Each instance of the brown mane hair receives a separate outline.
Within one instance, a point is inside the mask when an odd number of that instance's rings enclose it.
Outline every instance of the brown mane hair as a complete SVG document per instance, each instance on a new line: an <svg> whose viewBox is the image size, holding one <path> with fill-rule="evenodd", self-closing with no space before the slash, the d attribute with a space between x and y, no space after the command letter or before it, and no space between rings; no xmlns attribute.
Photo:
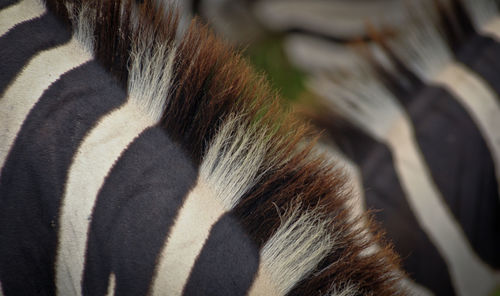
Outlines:
<svg viewBox="0 0 500 296"><path fill-rule="evenodd" d="M162 44L176 49L173 67L171 85L160 124L173 140L179 143L198 166L217 133L228 119L235 116L248 127L269 131L263 163L258 173L261 177L243 197L232 211L257 244L262 247L275 232L282 222L282 212L298 199L301 210L317 209L329 223L332 235L338 242L336 246L305 279L298 283L288 295L326 295L355 284L358 293L378 295L400 295L406 293L400 284L403 275L398 266L398 258L382 237L381 233L368 216L353 218L348 201L352 193L343 170L317 153L314 148L316 135L304 124L282 109L277 96L262 76L255 73L239 53L219 40L209 28L195 18L184 32L180 32L178 14L172 9L151 0L145 0L141 3L131 0L105 1L74 1L68 6L65 1L47 0L47 5L68 23L74 23L73 17L83 5L90 7L88 19L95 21L94 42L95 56L110 73L127 89L130 70L131 49L134 43L143 42L143 37L152 38L154 44ZM375 246L374 250L368 254L365 249ZM161 64L155 71L164 71Z"/></svg>

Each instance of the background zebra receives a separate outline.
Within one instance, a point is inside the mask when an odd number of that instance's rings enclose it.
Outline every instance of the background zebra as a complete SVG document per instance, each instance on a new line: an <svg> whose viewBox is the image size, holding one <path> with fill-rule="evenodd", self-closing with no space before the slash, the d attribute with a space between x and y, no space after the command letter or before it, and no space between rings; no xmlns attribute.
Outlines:
<svg viewBox="0 0 500 296"><path fill-rule="evenodd" d="M308 74L307 83L318 99L301 102L307 116L329 134L323 146L335 159L344 158L363 189L366 207L379 210L374 214L387 231L403 261L403 267L417 283L426 287L419 293L443 295L488 295L499 285L500 249L500 207L499 188L500 164L500 116L499 19L497 1L440 0L424 1L300 1L269 0L251 1L208 1L193 1L191 7L212 22L223 34L241 43L257 39L268 32L284 35L284 47L291 61ZM240 25L228 25L236 21Z"/></svg>
<svg viewBox="0 0 500 296"><path fill-rule="evenodd" d="M150 1L47 1L46 5L37 0L1 0L0 8L0 294L5 295L314 295L406 295L404 276L398 268L397 258L365 215L358 215L350 205L354 195L342 169L317 153L307 136L315 136L308 128L282 111L263 78L255 75L238 54L218 41L208 29L194 21L185 32L178 31L176 12Z"/></svg>

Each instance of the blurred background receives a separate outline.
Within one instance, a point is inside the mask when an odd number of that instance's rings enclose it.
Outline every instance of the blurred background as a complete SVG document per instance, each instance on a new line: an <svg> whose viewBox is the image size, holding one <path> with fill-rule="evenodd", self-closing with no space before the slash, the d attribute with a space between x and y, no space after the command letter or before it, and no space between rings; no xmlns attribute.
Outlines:
<svg viewBox="0 0 500 296"><path fill-rule="evenodd" d="M283 103L323 133L318 149L343 165L350 174L361 199L355 205L359 211L370 209L402 258L402 266L409 276L408 287L417 295L500 295L500 199L499 195L500 157L500 23L497 0L179 0L186 22L195 14L210 25L218 35L240 49L254 67L269 78L272 86L281 93Z"/></svg>
<svg viewBox="0 0 500 296"><path fill-rule="evenodd" d="M225 0L186 0L180 2L187 19L194 15L200 17L212 27L221 37L242 50L257 70L267 75L276 89L280 91L285 102L309 96L306 85L306 75L317 68L317 63L326 68L333 66L343 67L350 63L342 58L347 46L371 40L366 28L379 29L399 26L403 23L407 7L402 0L365 0L289 1Z"/></svg>

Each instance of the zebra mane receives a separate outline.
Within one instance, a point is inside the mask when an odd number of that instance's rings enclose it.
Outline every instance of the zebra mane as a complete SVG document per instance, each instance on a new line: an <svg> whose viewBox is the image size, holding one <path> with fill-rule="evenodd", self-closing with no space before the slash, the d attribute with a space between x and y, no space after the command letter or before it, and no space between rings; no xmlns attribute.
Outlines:
<svg viewBox="0 0 500 296"><path fill-rule="evenodd" d="M145 0L139 3L133 0L107 1L65 1L47 0L47 6L72 27L77 37L113 76L117 79L137 105L154 118L160 118L159 125L181 146L194 163L200 167L199 176L207 183L222 206L232 212L260 249L264 267L278 294L307 295L320 292L324 295L347 295L364 293L376 295L406 294L400 283L403 275L398 266L398 259L369 216L353 216L349 201L353 191L341 167L328 161L314 149L316 134L280 107L279 99L262 76L255 73L239 53L219 40L207 26L194 19L184 33L179 28L179 16L171 6Z"/></svg>

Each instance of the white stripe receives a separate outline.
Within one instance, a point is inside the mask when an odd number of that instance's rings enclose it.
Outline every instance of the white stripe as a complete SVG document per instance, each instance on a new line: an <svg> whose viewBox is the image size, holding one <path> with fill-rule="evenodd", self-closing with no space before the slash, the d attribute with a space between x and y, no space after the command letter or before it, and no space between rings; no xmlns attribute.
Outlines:
<svg viewBox="0 0 500 296"><path fill-rule="evenodd" d="M116 282L115 275L116 274L112 273L110 275L108 287L107 294L105 295L109 296L113 296L115 291Z"/></svg>
<svg viewBox="0 0 500 296"><path fill-rule="evenodd" d="M91 56L86 52L81 49L79 43L73 38L69 43L40 53L33 58L8 88L4 94L0 99L0 168L3 167L6 158L23 123L29 112L39 99L45 90L62 75L68 71L90 60Z"/></svg>
<svg viewBox="0 0 500 296"><path fill-rule="evenodd" d="M497 179L500 183L500 102L494 91L476 74L470 71L459 63L449 63L439 75L435 77L434 81L445 86L464 107L469 113L479 128L490 150L495 166Z"/></svg>
<svg viewBox="0 0 500 296"><path fill-rule="evenodd" d="M481 33L485 35L489 35L490 37L495 39L498 42L500 42L500 17L498 16L497 16L493 18L483 26L480 30Z"/></svg>
<svg viewBox="0 0 500 296"><path fill-rule="evenodd" d="M377 29L385 27L398 27L405 23L406 15L401 13L407 3L400 1L384 0L386 1L258 1L252 8L259 21L263 22L266 26L278 31L283 31L292 28L305 28L312 31L339 37L350 39L358 38L366 34L366 23L369 22L373 27Z"/></svg>
<svg viewBox="0 0 500 296"><path fill-rule="evenodd" d="M18 3L0 11L0 37L13 27L18 24L25 21L38 17L43 14L46 10L43 4L38 0L23 0Z"/></svg>
<svg viewBox="0 0 500 296"><path fill-rule="evenodd" d="M226 211L215 197L215 193L201 180L199 179L196 186L191 190L179 212L166 243L166 247L162 251L153 284L152 289L152 295L181 295L195 261L209 235L211 228Z"/></svg>
<svg viewBox="0 0 500 296"><path fill-rule="evenodd" d="M282 295L277 291L272 283L272 279L270 275L266 271L263 264L260 264L257 275L253 282L251 287L247 295L250 296L258 296L273 295L275 296Z"/></svg>
<svg viewBox="0 0 500 296"><path fill-rule="evenodd" d="M417 148L412 129L406 115L402 115L388 135L386 139L394 157L395 168L400 178L401 184L407 194L409 204L423 229L429 236L432 241L443 256L449 268L454 286L458 287L458 295L486 295L494 286L494 280L492 271L477 257L450 211L444 203L443 199L430 178L430 174L420 153Z"/></svg>
<svg viewBox="0 0 500 296"><path fill-rule="evenodd" d="M63 199L59 221L59 239L58 252L56 260L56 283L58 295L81 295L81 283L84 265L84 259L88 235L88 230L94 205L99 191L108 173L121 154L134 139L143 131L155 123L152 119L144 115L136 105L129 100L125 105L105 116L83 141L76 154L71 165Z"/></svg>
<svg viewBox="0 0 500 296"><path fill-rule="evenodd" d="M403 278L401 282L400 283L402 286L410 291L410 295L415 296L434 296L434 292L433 294L428 288L421 285L408 278Z"/></svg>

